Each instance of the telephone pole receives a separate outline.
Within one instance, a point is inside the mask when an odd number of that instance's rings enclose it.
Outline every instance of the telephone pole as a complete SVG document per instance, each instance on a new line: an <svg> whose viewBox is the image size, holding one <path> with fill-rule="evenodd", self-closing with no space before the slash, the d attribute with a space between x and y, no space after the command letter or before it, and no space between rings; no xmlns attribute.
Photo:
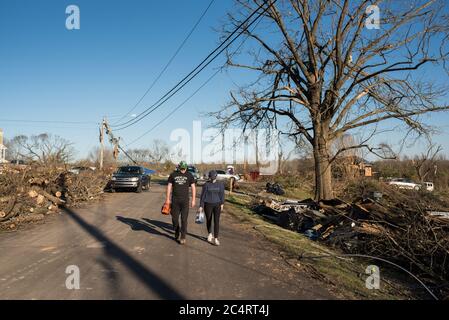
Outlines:
<svg viewBox="0 0 449 320"><path fill-rule="evenodd" d="M104 129L106 125L106 120L104 117L103 120L100 126L100 165L100 170L103 170L104 152Z"/></svg>
<svg viewBox="0 0 449 320"><path fill-rule="evenodd" d="M120 151L122 151L125 155L127 157L135 164L139 164L120 146L120 137L116 138L113 133L111 128L106 118L107 117L104 117L100 127L100 145L101 143L100 152L100 170L104 169L103 168L104 156L104 140L105 134L109 137L109 141L113 146L113 156L116 161L117 161Z"/></svg>

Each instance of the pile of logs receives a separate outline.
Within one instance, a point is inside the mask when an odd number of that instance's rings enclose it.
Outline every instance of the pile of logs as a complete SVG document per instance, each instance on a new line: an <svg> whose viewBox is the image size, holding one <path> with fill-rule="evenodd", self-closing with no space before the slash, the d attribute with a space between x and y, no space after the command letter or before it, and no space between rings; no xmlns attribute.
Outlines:
<svg viewBox="0 0 449 320"><path fill-rule="evenodd" d="M20 169L4 170L0 177L0 223L2 227L15 228L18 223L43 220L44 216L53 212L58 212L60 207L65 206L75 206L80 203L94 199L98 199L103 192L110 177L99 172L83 172L79 174L73 174L61 169L28 167Z"/></svg>
<svg viewBox="0 0 449 320"><path fill-rule="evenodd" d="M316 202L310 199L302 201L288 201L281 203L271 200L265 200L254 207L257 212L281 225L282 227L302 233L310 238L339 248L346 253L371 255L387 259L398 264L419 275L430 283L439 284L449 282L449 218L446 214L449 210L449 204L436 195L422 191L409 191L399 190L385 185L381 191L382 197L375 200L371 197L361 196L348 202L338 199Z"/></svg>

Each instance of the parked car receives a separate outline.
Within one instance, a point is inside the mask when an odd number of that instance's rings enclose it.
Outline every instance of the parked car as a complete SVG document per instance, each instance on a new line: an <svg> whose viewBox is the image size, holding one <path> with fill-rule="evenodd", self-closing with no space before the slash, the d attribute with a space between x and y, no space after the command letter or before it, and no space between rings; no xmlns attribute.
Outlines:
<svg viewBox="0 0 449 320"><path fill-rule="evenodd" d="M89 167L77 166L79 167L75 167L68 170L71 173L76 174L80 174L82 172L90 171L94 171L97 169L94 167Z"/></svg>
<svg viewBox="0 0 449 320"><path fill-rule="evenodd" d="M10 164L15 165L26 165L25 161L23 160L12 160L11 159Z"/></svg>
<svg viewBox="0 0 449 320"><path fill-rule="evenodd" d="M150 187L151 177L150 175L155 172L149 169L139 166L122 166L113 175L110 182L110 186L112 191L114 191L119 188L132 189L136 192L140 193L144 189L148 191Z"/></svg>
<svg viewBox="0 0 449 320"><path fill-rule="evenodd" d="M239 175L234 174L230 174L224 170L215 170L217 173L217 181L225 181L231 179L235 179L233 180L238 181L241 179ZM208 179L208 172L207 172L203 175L203 179L206 180Z"/></svg>
<svg viewBox="0 0 449 320"><path fill-rule="evenodd" d="M401 178L396 178L398 179L393 179L387 183L390 185L392 185L397 187L400 189L420 190L422 186L420 184L416 183L409 179Z"/></svg>
<svg viewBox="0 0 449 320"><path fill-rule="evenodd" d="M432 192L434 191L434 186L433 182L424 182L423 185L427 191Z"/></svg>
<svg viewBox="0 0 449 320"><path fill-rule="evenodd" d="M200 174L198 170L195 166L188 166L188 172L190 172L193 176L195 180L195 182L196 184L201 177Z"/></svg>

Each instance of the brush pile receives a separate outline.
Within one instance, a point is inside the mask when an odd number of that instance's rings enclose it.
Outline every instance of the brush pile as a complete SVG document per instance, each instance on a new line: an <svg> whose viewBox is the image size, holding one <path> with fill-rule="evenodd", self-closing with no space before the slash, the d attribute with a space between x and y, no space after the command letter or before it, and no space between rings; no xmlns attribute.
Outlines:
<svg viewBox="0 0 449 320"><path fill-rule="evenodd" d="M350 186L342 196L346 201L338 199L316 202L312 200L278 202L265 199L254 207L257 212L274 221L285 228L302 233L313 240L321 241L341 249L346 253L370 255L383 258L396 263L418 275L429 283L438 284L449 283L449 204L433 193L422 191L399 190L391 186L377 184L369 186L364 185Z"/></svg>
<svg viewBox="0 0 449 320"><path fill-rule="evenodd" d="M109 180L108 176L99 172L92 171L88 171L78 174L74 174L60 168L32 167L9 167L4 169L0 175L0 227L13 229L20 223L37 221L42 220L44 216L53 212L58 212L59 208L63 206L75 206L83 202L98 199L103 192Z"/></svg>

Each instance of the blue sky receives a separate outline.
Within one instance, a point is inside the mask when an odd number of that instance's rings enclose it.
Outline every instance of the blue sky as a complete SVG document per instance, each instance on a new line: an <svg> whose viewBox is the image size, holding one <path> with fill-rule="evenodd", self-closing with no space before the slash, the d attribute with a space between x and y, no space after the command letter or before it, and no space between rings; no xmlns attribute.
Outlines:
<svg viewBox="0 0 449 320"><path fill-rule="evenodd" d="M143 0L121 1L91 0L48 0L42 1L0 0L0 119L46 121L58 121L62 123L29 123L0 121L0 127L4 129L6 138L19 134L31 135L47 132L59 135L74 142L80 158L85 156L98 142L98 123L103 116L108 116L112 123L128 111L144 93L211 0L193 0L153 1ZM206 56L218 43L218 33L212 29L219 27L227 11L232 9L233 1L216 0L204 19L166 73L135 111L137 113L155 101ZM178 112L156 130L132 146L148 147L153 139L169 140L170 132L178 127L192 130L192 121L201 119L200 113L219 109L228 99L230 90L234 88L234 82L240 82L245 77L238 72L220 74ZM202 84L224 60L220 58L179 95L139 124L117 134L123 137L125 144L133 140L155 124ZM440 126L443 133L434 138L436 142L442 144L447 155L449 150L448 113L431 116L430 123ZM79 5L81 13L81 30L67 30L65 26L65 8L71 4ZM394 141L397 137L391 134L377 139ZM419 146L415 145L405 152L412 153L419 151ZM62 121L83 122L76 124L67 124ZM204 126L208 125L210 120L203 118Z"/></svg>

